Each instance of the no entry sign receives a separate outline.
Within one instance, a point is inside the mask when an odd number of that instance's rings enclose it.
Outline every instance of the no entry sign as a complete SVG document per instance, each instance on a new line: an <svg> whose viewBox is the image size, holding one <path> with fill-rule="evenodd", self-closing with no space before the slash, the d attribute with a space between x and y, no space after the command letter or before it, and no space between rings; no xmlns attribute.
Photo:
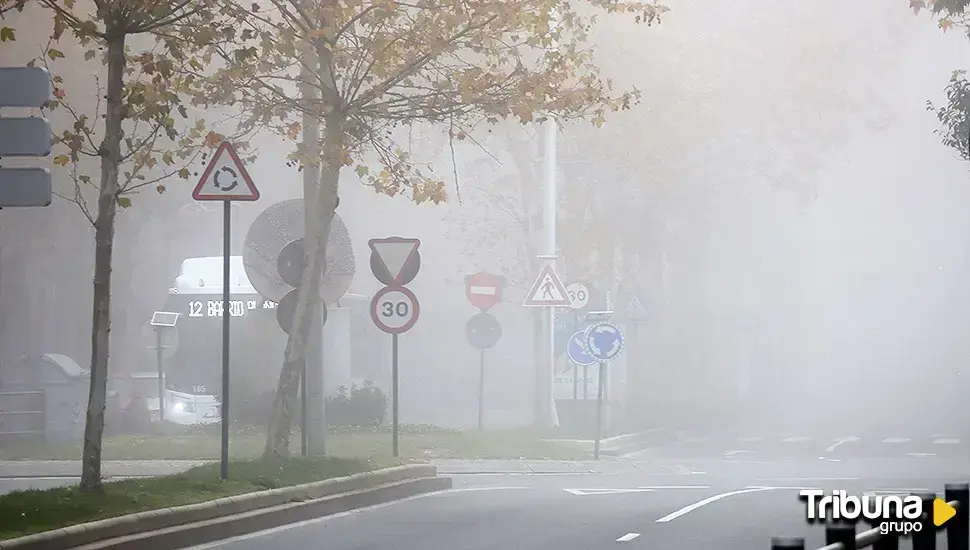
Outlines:
<svg viewBox="0 0 970 550"><path fill-rule="evenodd" d="M502 289L504 286L504 277L482 272L472 275L466 276L466 296L470 303L484 312L502 300Z"/></svg>

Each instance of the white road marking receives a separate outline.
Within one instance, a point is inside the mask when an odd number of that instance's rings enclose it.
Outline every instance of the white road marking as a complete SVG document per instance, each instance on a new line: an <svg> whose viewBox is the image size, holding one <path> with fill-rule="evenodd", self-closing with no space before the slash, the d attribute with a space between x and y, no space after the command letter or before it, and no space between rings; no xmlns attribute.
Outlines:
<svg viewBox="0 0 970 550"><path fill-rule="evenodd" d="M831 462L840 462L841 460L842 459L837 459L825 457L820 456L819 459Z"/></svg>
<svg viewBox="0 0 970 550"><path fill-rule="evenodd" d="M625 542L630 541L640 536L640 534L638 533L628 533L617 539L615 540L618 542Z"/></svg>
<svg viewBox="0 0 970 550"><path fill-rule="evenodd" d="M563 489L564 491L577 496L605 495L610 494L633 493L644 492L651 492L655 489L647 488L639 488L631 489Z"/></svg>
<svg viewBox="0 0 970 550"><path fill-rule="evenodd" d="M763 440L764 438L760 436L752 436L748 437L738 437L735 441L742 442L755 442Z"/></svg>
<svg viewBox="0 0 970 550"><path fill-rule="evenodd" d="M807 441L811 439L811 437L799 436L791 436L793 437L788 437L782 440L782 442L792 443L799 442L803 442Z"/></svg>
<svg viewBox="0 0 970 550"><path fill-rule="evenodd" d="M637 488L642 489L651 489L655 490L676 489L708 489L711 487L706 485L701 486L697 485L695 486L642 486Z"/></svg>
<svg viewBox="0 0 970 550"><path fill-rule="evenodd" d="M840 446L846 443L857 442L861 439L853 435L837 439L835 443L826 448L826 452L832 452Z"/></svg>
<svg viewBox="0 0 970 550"><path fill-rule="evenodd" d="M765 481L854 481L860 479L857 477L768 477L766 478L757 478L758 480Z"/></svg>
<svg viewBox="0 0 970 550"><path fill-rule="evenodd" d="M936 456L935 453L915 452L906 453L908 457L909 456L920 458L928 457L932 456Z"/></svg>
<svg viewBox="0 0 970 550"><path fill-rule="evenodd" d="M942 438L933 440L934 445L935 444L958 444L960 443L960 439L954 438Z"/></svg>
<svg viewBox="0 0 970 550"><path fill-rule="evenodd" d="M619 473L599 473L587 471L567 472L459 472L439 471L439 475L454 477L489 476L571 476L596 475L619 475Z"/></svg>
<svg viewBox="0 0 970 550"><path fill-rule="evenodd" d="M912 438L887 438L882 440L882 443L895 443L893 444L901 443L905 443L909 442Z"/></svg>
<svg viewBox="0 0 970 550"><path fill-rule="evenodd" d="M739 490L718 494L704 499L682 508L656 520L657 523L666 523L678 518L706 505L725 498L742 494L773 490L776 488L770 487L759 487Z"/></svg>
<svg viewBox="0 0 970 550"><path fill-rule="evenodd" d="M753 453L753 451L745 450L733 450L731 451L726 451L724 454L725 458L730 458L736 455L740 454L749 453Z"/></svg>
<svg viewBox="0 0 970 550"><path fill-rule="evenodd" d="M800 486L747 486L746 489L760 489L783 490L815 490L819 489L818 487Z"/></svg>
<svg viewBox="0 0 970 550"><path fill-rule="evenodd" d="M488 487L480 488L451 489L427 493L392 501L339 513L288 524L265 530L238 536L187 548L183 550L202 550L219 547L242 541L261 537L293 529L324 522L395 505L402 503L425 498L465 492L478 491L516 489L525 489L525 487Z"/></svg>
<svg viewBox="0 0 970 550"><path fill-rule="evenodd" d="M883 489L881 490L874 490L866 491L862 494L865 496L876 496L880 495L885 496L908 496L914 493L919 493L932 492L928 489Z"/></svg>

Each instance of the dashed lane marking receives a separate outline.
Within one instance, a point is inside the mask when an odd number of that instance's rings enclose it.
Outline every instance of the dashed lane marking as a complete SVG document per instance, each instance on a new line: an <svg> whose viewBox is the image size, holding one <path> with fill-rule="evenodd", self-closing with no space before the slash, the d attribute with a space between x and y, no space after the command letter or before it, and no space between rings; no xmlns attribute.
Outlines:
<svg viewBox="0 0 970 550"><path fill-rule="evenodd" d="M933 440L932 444L959 444L961 439L954 438L939 438Z"/></svg>
<svg viewBox="0 0 970 550"><path fill-rule="evenodd" d="M615 540L618 542L627 542L632 540L640 536L640 534L638 533L628 533L624 535Z"/></svg>
<svg viewBox="0 0 970 550"><path fill-rule="evenodd" d="M793 437L788 437L782 440L782 442L791 443L810 441L811 437L801 436L791 436Z"/></svg>

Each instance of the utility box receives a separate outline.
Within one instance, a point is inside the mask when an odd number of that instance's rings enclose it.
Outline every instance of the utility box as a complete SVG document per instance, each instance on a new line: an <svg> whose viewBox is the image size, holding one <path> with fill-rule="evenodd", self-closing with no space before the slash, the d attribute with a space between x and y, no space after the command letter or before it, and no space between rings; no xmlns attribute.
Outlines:
<svg viewBox="0 0 970 550"><path fill-rule="evenodd" d="M50 444L81 439L83 436L90 384L90 373L71 358L61 354L44 354L40 359L37 366L38 381L45 394L45 429L46 439Z"/></svg>

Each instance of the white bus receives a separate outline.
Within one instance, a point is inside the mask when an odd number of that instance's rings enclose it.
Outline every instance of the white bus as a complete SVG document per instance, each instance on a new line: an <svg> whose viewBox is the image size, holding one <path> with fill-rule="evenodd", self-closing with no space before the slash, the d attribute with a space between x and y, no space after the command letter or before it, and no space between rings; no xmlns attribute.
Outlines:
<svg viewBox="0 0 970 550"><path fill-rule="evenodd" d="M180 313L177 323L178 340L176 350L165 362L166 397L165 420L184 425L219 423L221 418L219 409L222 379L222 257L198 257L184 260L174 286L170 288L163 310ZM287 337L279 327L276 317L276 303L261 297L251 284L245 272L241 256L231 256L230 261L230 295L229 314L231 318L230 349L231 384L233 388L245 386L251 389L272 390L276 388ZM367 313L368 297L349 294L339 301L350 310L351 377L356 380L372 380L382 383L383 359L376 341L379 336Z"/></svg>

